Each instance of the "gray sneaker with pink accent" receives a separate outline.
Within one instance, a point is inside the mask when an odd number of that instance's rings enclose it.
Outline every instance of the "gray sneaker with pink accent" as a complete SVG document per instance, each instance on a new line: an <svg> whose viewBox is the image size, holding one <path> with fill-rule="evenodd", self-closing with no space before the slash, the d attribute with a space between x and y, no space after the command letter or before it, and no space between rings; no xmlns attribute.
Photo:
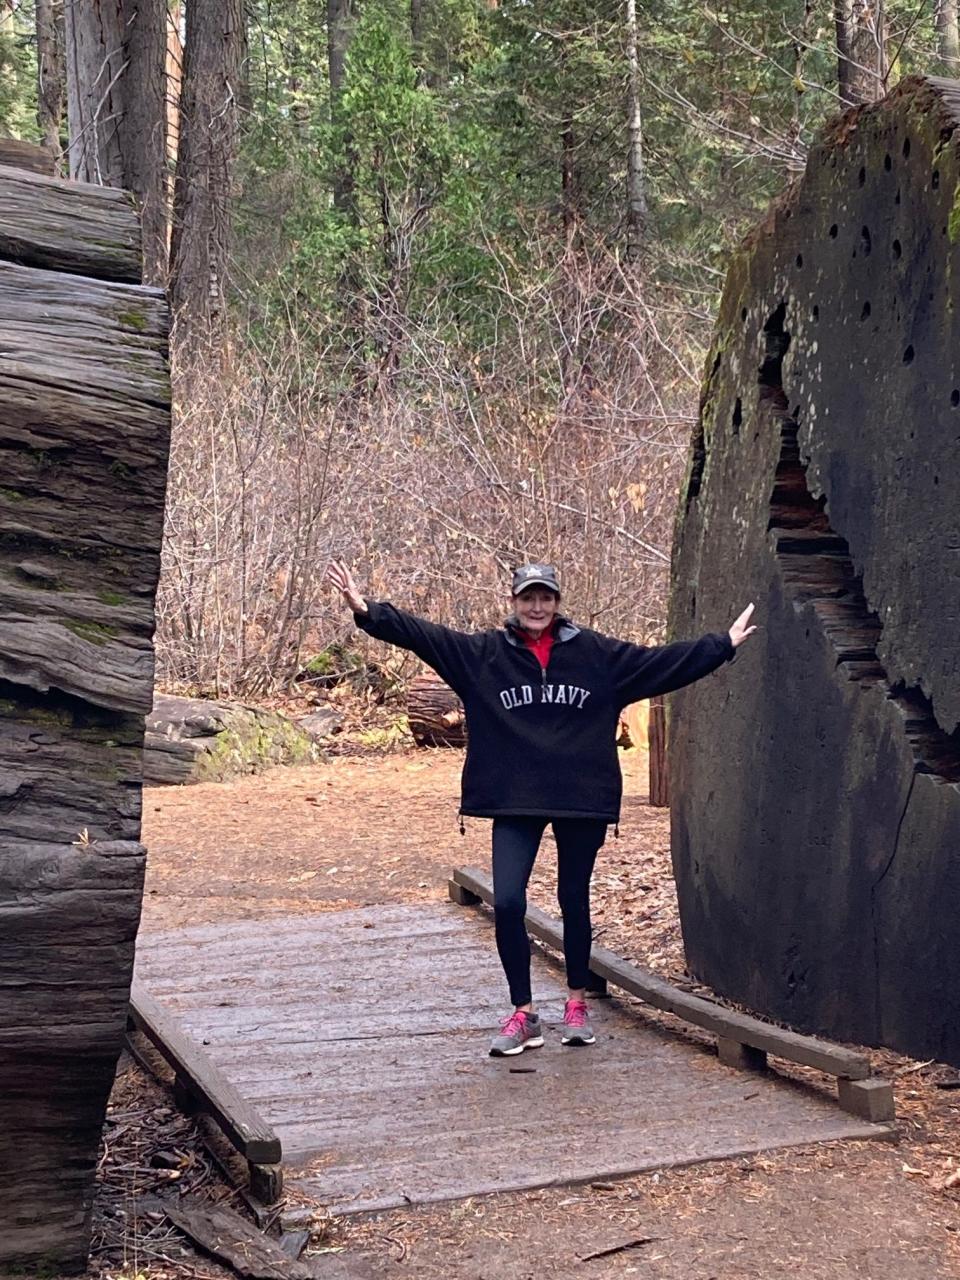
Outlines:
<svg viewBox="0 0 960 1280"><path fill-rule="evenodd" d="M499 1034L493 1038L489 1052L491 1056L512 1056L522 1053L525 1049L539 1047L544 1044L541 1021L538 1014L518 1010L503 1020Z"/></svg>
<svg viewBox="0 0 960 1280"><path fill-rule="evenodd" d="M588 1017L587 1004L581 1000L570 999L565 1003L562 1038L562 1045L579 1046L593 1044L596 1039Z"/></svg>

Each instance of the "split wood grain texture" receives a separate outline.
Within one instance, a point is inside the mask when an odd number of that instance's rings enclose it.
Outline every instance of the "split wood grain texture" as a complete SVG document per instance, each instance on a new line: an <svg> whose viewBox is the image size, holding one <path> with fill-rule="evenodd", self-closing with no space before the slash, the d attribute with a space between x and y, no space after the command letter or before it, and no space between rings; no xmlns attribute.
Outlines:
<svg viewBox="0 0 960 1280"><path fill-rule="evenodd" d="M40 1267L59 1275L85 1268L98 1139L123 1037L143 885L144 851L139 842L144 714L152 702L154 598L158 574L170 422L167 307L160 291L139 287L139 227L127 195L0 166L0 857L0 1274Z"/></svg>

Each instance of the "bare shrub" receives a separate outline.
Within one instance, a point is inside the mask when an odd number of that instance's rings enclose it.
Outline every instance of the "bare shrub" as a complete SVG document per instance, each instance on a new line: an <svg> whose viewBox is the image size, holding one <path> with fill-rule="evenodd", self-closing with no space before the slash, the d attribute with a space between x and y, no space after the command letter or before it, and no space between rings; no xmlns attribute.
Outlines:
<svg viewBox="0 0 960 1280"><path fill-rule="evenodd" d="M239 339L216 372L194 368L183 379L174 437L158 636L161 679L223 695L259 695L287 686L308 657L351 634L351 623L321 583L326 561L334 554L350 562L369 592L463 629L497 623L504 613L506 572L521 560L545 559L561 567L568 612L590 626L644 640L659 636L665 612L670 540L677 490L693 415L700 356L690 348L701 322L671 296L656 295L612 259L570 253L526 278L537 281L516 292L505 263L502 288L491 293L490 342L467 356L439 322L399 323L396 302L368 291L363 306L373 333L381 317L390 334L390 361L366 360L347 392L326 322L293 323L282 343L265 350Z"/></svg>

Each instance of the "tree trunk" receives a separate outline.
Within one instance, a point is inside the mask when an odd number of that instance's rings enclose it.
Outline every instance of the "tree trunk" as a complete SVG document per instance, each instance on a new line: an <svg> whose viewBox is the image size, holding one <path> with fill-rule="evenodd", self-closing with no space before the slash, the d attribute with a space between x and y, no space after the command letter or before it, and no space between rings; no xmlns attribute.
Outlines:
<svg viewBox="0 0 960 1280"><path fill-rule="evenodd" d="M666 712L663 696L650 699L648 732L649 748L649 802L652 807L670 807L668 760L666 746Z"/></svg>
<svg viewBox="0 0 960 1280"><path fill-rule="evenodd" d="M166 131L165 148L166 159L165 198L168 211L173 209L173 176L176 172L179 150L180 122L180 108L183 72L183 44L181 36L181 5L179 0L174 0L168 5L166 47L166 99L165 122ZM172 218L168 216L166 228L166 250L168 263L169 258Z"/></svg>
<svg viewBox="0 0 960 1280"><path fill-rule="evenodd" d="M239 134L238 102L244 46L244 6L242 0L190 0L186 10L187 24L181 105L180 146L174 194L174 219L171 256L171 299L180 337L188 339L192 350L214 339L223 322L230 241L230 214L232 175Z"/></svg>
<svg viewBox="0 0 960 1280"><path fill-rule="evenodd" d="M124 169L121 149L119 123L123 114L120 81L125 64L123 33L124 29L120 0L87 0L85 4L65 3L65 44L69 135L68 168L70 178L105 186L122 186Z"/></svg>
<svg viewBox="0 0 960 1280"><path fill-rule="evenodd" d="M936 8L936 24L938 33L940 57L948 74L955 77L960 75L960 24L957 0L938 0Z"/></svg>
<svg viewBox="0 0 960 1280"><path fill-rule="evenodd" d="M351 136L342 115L341 101L346 81L346 58L357 15L357 0L327 0L328 54L328 68L330 87L330 111L333 128L343 128L341 161L334 178L333 200L335 208L346 214L352 223L356 221L354 148Z"/></svg>
<svg viewBox="0 0 960 1280"><path fill-rule="evenodd" d="M838 84L841 101L848 105L857 105L877 101L884 95L888 70L885 45L885 27L882 0L837 0L834 6L838 60Z"/></svg>
<svg viewBox="0 0 960 1280"><path fill-rule="evenodd" d="M166 103L167 13L166 0L127 0L123 7L125 19L124 42L126 69L121 79L123 113L118 127L123 167L123 185L137 194L141 205L145 283L162 284L166 279L169 211L167 196L166 151Z"/></svg>
<svg viewBox="0 0 960 1280"><path fill-rule="evenodd" d="M64 107L65 79L63 22L64 16L62 0L36 0L36 26L38 81L38 127L45 146L60 155L60 136Z"/></svg>
<svg viewBox="0 0 960 1280"><path fill-rule="evenodd" d="M70 1L64 7L65 24L70 176L85 182L128 189L136 193L143 210L143 239L146 281L162 282L166 264L167 204L165 196L166 108L165 62L166 52L166 0L86 0L83 4Z"/></svg>
<svg viewBox="0 0 960 1280"><path fill-rule="evenodd" d="M627 122L628 137L626 245L625 254L628 263L635 263L642 253L648 214L645 191L642 136L642 123L639 94L639 67L637 33L636 0L626 0L627 58L629 71L628 84Z"/></svg>

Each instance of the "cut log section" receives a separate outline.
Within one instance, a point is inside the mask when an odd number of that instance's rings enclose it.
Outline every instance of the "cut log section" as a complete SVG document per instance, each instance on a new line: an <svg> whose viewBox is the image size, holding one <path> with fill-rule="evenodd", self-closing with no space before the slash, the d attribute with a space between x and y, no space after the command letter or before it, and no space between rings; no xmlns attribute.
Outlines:
<svg viewBox="0 0 960 1280"><path fill-rule="evenodd" d="M0 257L16 263L107 280L139 283L142 279L140 227L131 194L117 189L75 183L0 165Z"/></svg>
<svg viewBox="0 0 960 1280"><path fill-rule="evenodd" d="M52 177L58 174L59 158L51 148L8 137L2 136L0 140L0 166L15 168Z"/></svg>
<svg viewBox="0 0 960 1280"><path fill-rule="evenodd" d="M439 676L433 673L427 673L414 679L409 686L407 697L407 707L410 730L418 746L463 747L466 742L466 723L463 705L460 699Z"/></svg>
<svg viewBox="0 0 960 1280"><path fill-rule="evenodd" d="M731 259L681 497L673 554L670 632L677 639L715 628L740 602L757 601L759 631L721 672L668 695L673 860L689 970L725 996L803 1030L960 1065L960 949L957 945L957 903L960 898L960 674L956 640L960 622L960 280L957 276L960 173L960 84L905 77L884 101L845 114L811 146L806 171Z"/></svg>
<svg viewBox="0 0 960 1280"><path fill-rule="evenodd" d="M143 887L145 851L139 842L144 714L152 702L154 597L159 570L170 417L167 365L167 308L160 292L140 287L139 229L128 195L0 167L0 789L0 1141L0 1272L63 1274L85 1270L98 1142L123 1036Z"/></svg>

